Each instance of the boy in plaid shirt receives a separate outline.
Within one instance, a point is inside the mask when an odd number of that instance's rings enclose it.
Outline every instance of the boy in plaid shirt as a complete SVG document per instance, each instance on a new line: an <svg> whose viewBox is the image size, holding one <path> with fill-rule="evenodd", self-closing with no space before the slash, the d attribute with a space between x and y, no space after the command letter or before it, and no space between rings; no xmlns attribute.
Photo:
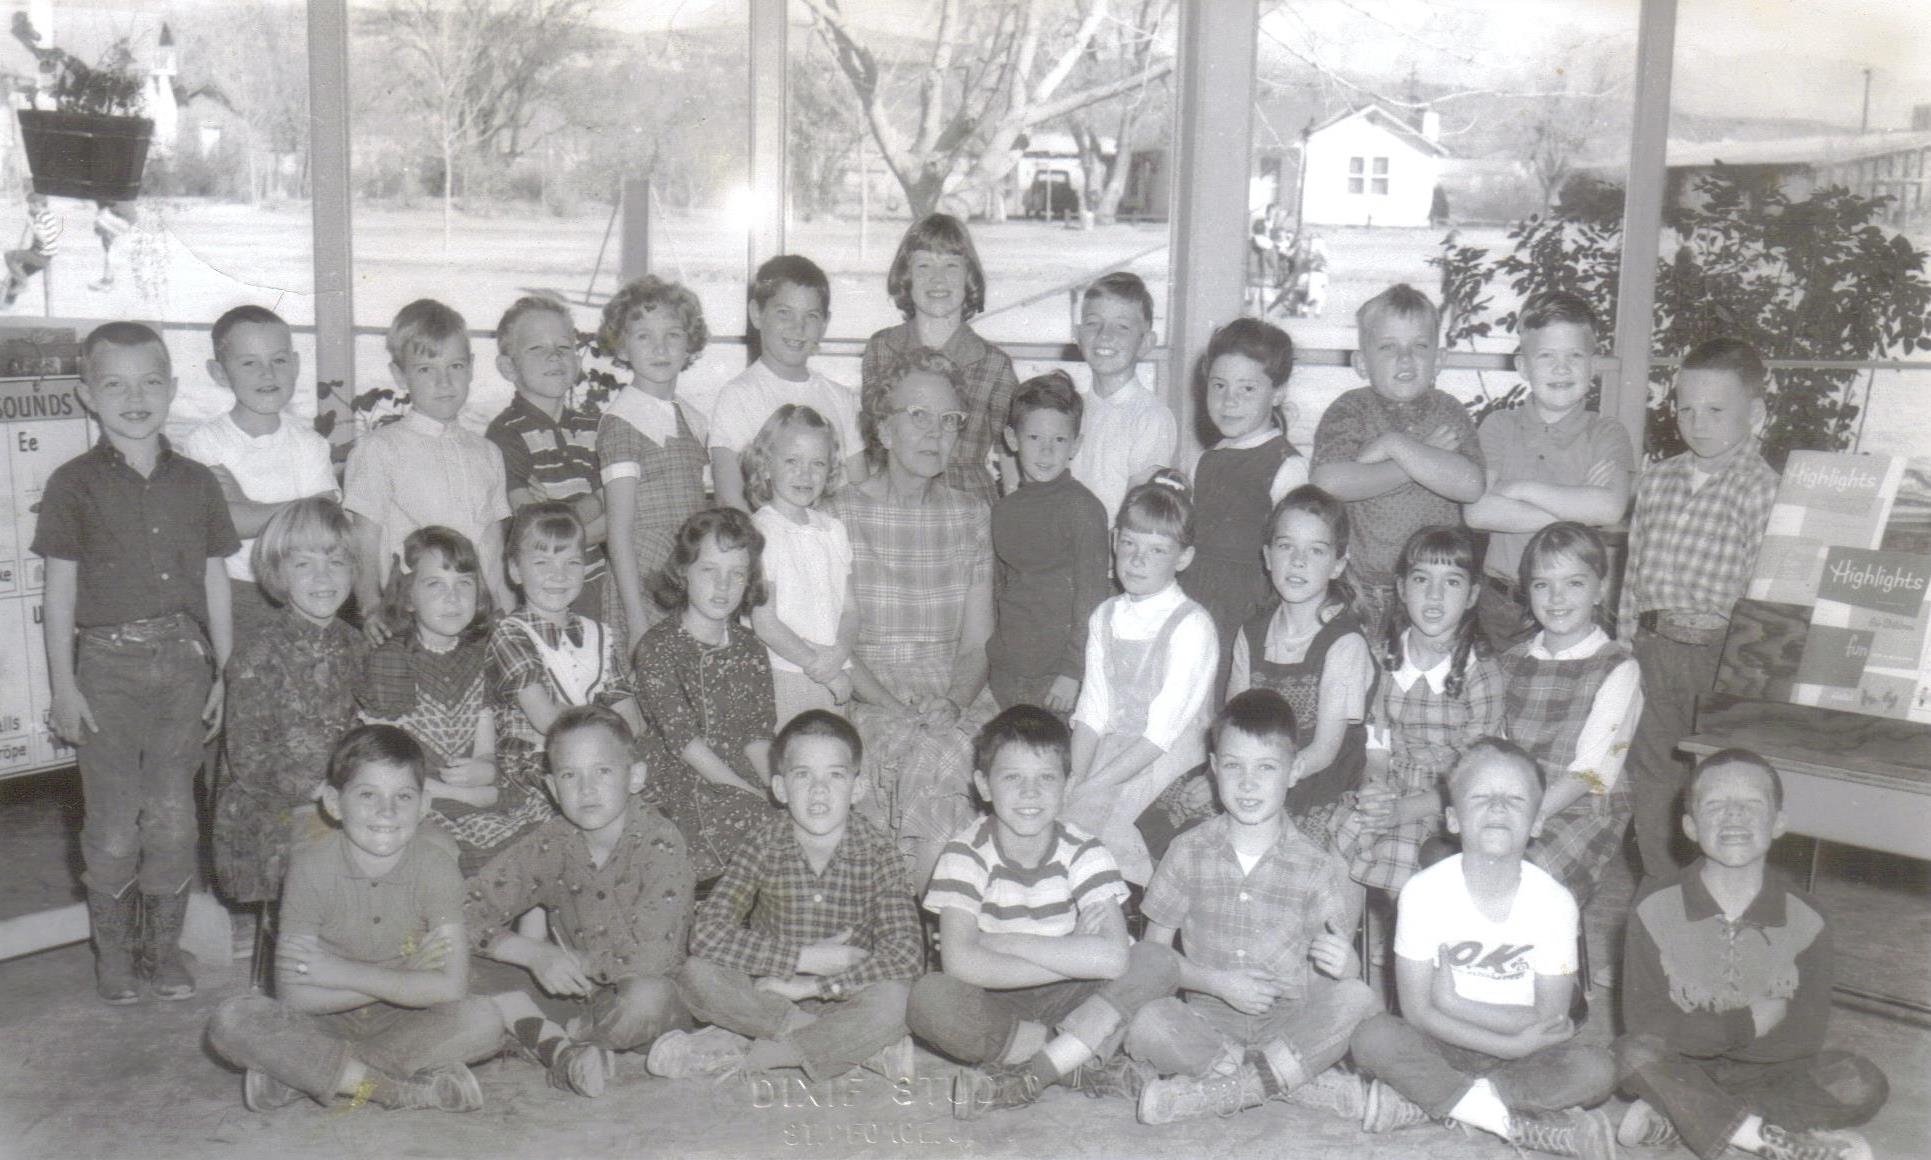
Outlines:
<svg viewBox="0 0 1931 1160"><path fill-rule="evenodd" d="M1296 715L1280 693L1257 687L1233 697L1212 723L1210 763L1224 812L1176 838L1152 877L1142 909L1148 920L1147 942L1171 946L1182 936L1181 985L1188 997L1162 998L1141 1009L1131 1024L1125 1050L1173 1077L1147 1084L1139 1099L1141 1122L1164 1123L1213 1111L1228 1113L1281 1098L1359 1118L1366 1105L1360 1077L1329 1070L1345 1055L1353 1028L1382 1008L1378 996L1358 978L1359 961L1348 939L1359 918L1360 899L1339 856L1309 839L1285 815L1287 788L1305 772L1295 744Z"/></svg>
<svg viewBox="0 0 1931 1160"><path fill-rule="evenodd" d="M697 1018L714 1026L693 1034L671 1033L653 1047L647 1063L654 1074L673 1078L738 1069L801 1068L815 1083L863 1065L897 1082L912 1076L912 1046L904 1025L911 981L921 973L923 951L919 926L902 859L889 837L850 809L870 788L861 775L862 742L855 728L833 712L813 708L794 717L778 733L771 748L772 791L787 809L742 843L696 917L688 959L678 977L679 991Z"/></svg>
<svg viewBox="0 0 1931 1160"><path fill-rule="evenodd" d="M1638 482L1617 624L1620 640L1632 646L1642 674L1643 711L1630 745L1634 827L1645 876L1653 879L1672 874L1678 866L1670 848L1687 765L1676 756L1675 745L1691 730L1696 695L1712 690L1731 611L1752 576L1779 480L1761 454L1760 432L1766 420L1767 367L1754 347L1738 339L1720 338L1701 343L1684 358L1673 390L1677 424L1688 450L1648 468Z"/></svg>

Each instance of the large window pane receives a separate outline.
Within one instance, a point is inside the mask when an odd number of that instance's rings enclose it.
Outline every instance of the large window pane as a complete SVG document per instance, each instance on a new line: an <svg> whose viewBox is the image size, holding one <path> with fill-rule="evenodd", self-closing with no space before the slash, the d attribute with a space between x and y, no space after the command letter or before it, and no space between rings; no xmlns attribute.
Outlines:
<svg viewBox="0 0 1931 1160"><path fill-rule="evenodd" d="M967 218L987 274L986 310L972 321L983 337L1003 342L1063 342L1071 340L1072 295L1096 276L1116 268L1141 275L1155 296L1158 333L1164 334L1170 260L1167 221L1172 158L1173 42L1178 0L1125 0L1086 33L1072 4L963 4L944 47L939 34L940 5L919 0L851 0L839 5L792 0L789 246L824 266L833 284L832 337L860 340L903 319L885 291L888 266L905 229L918 215L936 208ZM1015 83L1027 18L1039 20L1032 70ZM860 96L867 74L876 77L870 114ZM922 120L927 93L932 93L932 119Z"/></svg>

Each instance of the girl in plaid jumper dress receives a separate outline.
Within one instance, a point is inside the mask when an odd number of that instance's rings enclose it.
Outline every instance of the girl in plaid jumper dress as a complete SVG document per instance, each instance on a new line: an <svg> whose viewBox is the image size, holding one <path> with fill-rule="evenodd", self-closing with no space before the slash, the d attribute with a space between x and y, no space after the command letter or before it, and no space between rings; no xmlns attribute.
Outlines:
<svg viewBox="0 0 1931 1160"><path fill-rule="evenodd" d="M430 760L430 775L423 788L431 807L427 816L454 838L463 874L474 873L498 848L552 813L540 787L499 777L495 761L495 732L484 685L491 607L476 550L467 538L447 527L432 525L413 531L404 542L401 564L386 586L381 614L393 635L370 654L356 690L357 722L398 725L418 741Z"/></svg>
<svg viewBox="0 0 1931 1160"><path fill-rule="evenodd" d="M1465 529L1436 525L1418 530L1404 546L1394 571L1397 597L1379 659L1383 670L1369 716L1369 739L1362 790L1346 799L1337 819L1334 847L1350 864L1351 877L1366 886L1396 894L1417 869L1422 844L1442 829L1444 803L1440 786L1463 750L1480 737L1500 734L1503 727L1503 683L1499 668L1481 642L1476 607L1479 580L1474 543Z"/></svg>
<svg viewBox="0 0 1931 1160"><path fill-rule="evenodd" d="M1608 637L1598 622L1606 584L1608 553L1596 531L1568 521L1543 527L1525 547L1520 580L1541 631L1507 651L1499 661L1505 678L1506 733L1539 761L1547 784L1527 858L1563 883L1582 905L1587 902L1604 867L1620 844L1631 813L1631 797L1622 766L1642 704L1639 669L1630 649Z"/></svg>
<svg viewBox="0 0 1931 1160"><path fill-rule="evenodd" d="M611 399L598 422L597 452L605 495L610 581L604 588L604 626L624 647L618 651L627 657L647 629L665 614L647 598L646 581L668 560L676 533L685 520L707 505L703 474L707 464L702 417L692 414L676 396L678 378L703 350L708 334L697 297L685 287L647 275L623 287L605 306L598 338L634 374L631 382Z"/></svg>

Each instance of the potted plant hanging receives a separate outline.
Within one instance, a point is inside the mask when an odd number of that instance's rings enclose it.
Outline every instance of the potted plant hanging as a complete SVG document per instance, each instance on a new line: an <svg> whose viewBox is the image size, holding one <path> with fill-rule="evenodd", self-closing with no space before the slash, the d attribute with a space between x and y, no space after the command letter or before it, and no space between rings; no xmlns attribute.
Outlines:
<svg viewBox="0 0 1931 1160"><path fill-rule="evenodd" d="M96 66L90 66L59 48L43 46L25 13L15 12L11 32L40 62L42 92L52 98L55 109L22 108L17 111L23 144L37 193L110 202L133 200L138 196L154 122L137 114L143 102L143 83L126 40L116 43Z"/></svg>

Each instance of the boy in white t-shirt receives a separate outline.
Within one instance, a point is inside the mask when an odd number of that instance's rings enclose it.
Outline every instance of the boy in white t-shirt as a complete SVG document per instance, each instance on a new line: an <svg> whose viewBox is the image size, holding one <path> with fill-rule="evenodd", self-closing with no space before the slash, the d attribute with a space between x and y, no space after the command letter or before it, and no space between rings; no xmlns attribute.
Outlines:
<svg viewBox="0 0 1931 1160"><path fill-rule="evenodd" d="M1604 1047L1579 1043L1569 1012L1577 968L1578 909L1567 889L1522 856L1532 836L1543 789L1537 763L1517 745L1491 736L1471 744L1451 775L1446 827L1461 838L1462 851L1413 876L1401 892L1394 945L1401 1016L1379 1014L1356 1029L1351 1045L1356 1064L1376 1078L1367 1119L1371 1130L1396 1127L1422 1118L1449 1119L1499 1135L1519 1148L1604 1160L1617 1156L1613 1130L1601 1110L1583 1110L1606 1101L1615 1084L1615 1060ZM1394 1092L1420 1106L1412 1115L1380 1114L1376 1105L1398 1106Z"/></svg>
<svg viewBox="0 0 1931 1160"><path fill-rule="evenodd" d="M211 468L219 482L242 547L224 561L230 580L235 643L248 640L254 627L275 614L256 585L250 561L254 539L274 514L291 501L317 495L340 498L327 441L289 409L301 366L288 325L270 309L250 304L229 309L210 330L215 355L206 364L211 377L235 394L235 405L227 412L195 428L183 442L183 453Z"/></svg>
<svg viewBox="0 0 1931 1160"><path fill-rule="evenodd" d="M847 455L844 462L847 483L857 483L868 476L858 421L859 400L855 391L812 370L808 364L824 334L829 318L829 281L820 267L805 257L787 254L771 258L760 266L751 285L748 318L759 337L760 357L721 388L710 414L708 444L717 503L747 511L741 460L772 412L786 403L808 405L831 422Z"/></svg>

